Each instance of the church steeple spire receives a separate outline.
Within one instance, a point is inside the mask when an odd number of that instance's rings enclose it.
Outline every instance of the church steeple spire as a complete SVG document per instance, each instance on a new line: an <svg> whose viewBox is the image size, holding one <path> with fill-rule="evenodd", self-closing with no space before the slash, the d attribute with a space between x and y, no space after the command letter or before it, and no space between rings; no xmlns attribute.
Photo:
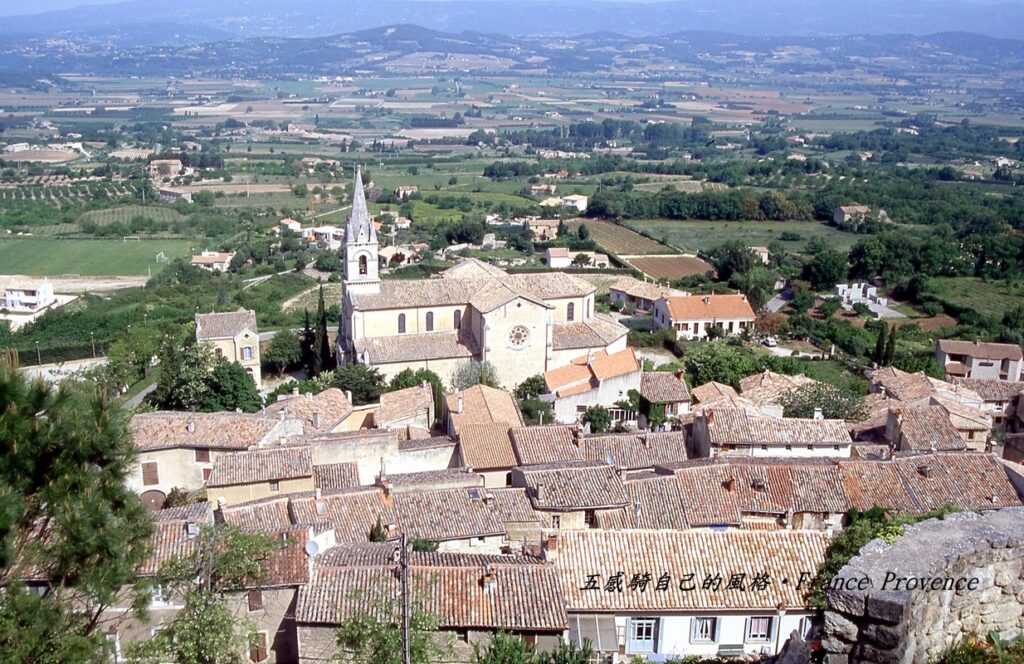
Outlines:
<svg viewBox="0 0 1024 664"><path fill-rule="evenodd" d="M377 234L369 213L362 181L361 167L357 166L354 179L352 205L346 229L346 241L359 240L357 241L377 243Z"/></svg>

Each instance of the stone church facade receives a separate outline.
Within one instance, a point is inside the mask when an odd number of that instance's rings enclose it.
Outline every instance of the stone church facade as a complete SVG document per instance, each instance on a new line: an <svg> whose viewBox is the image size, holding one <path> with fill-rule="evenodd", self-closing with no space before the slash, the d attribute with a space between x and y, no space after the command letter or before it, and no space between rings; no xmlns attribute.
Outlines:
<svg viewBox="0 0 1024 664"><path fill-rule="evenodd" d="M459 366L471 361L487 361L495 367L503 387L511 389L527 378L567 364L573 359L600 350L614 353L626 347L627 329L612 318L595 312L595 286L577 277L559 272L508 274L495 267L469 259L435 278L418 280L381 280L377 270L378 240L366 203L360 174L356 172L353 206L348 220L343 255L343 290L337 350L339 358L376 367L388 378L405 369L430 368L447 383Z"/></svg>

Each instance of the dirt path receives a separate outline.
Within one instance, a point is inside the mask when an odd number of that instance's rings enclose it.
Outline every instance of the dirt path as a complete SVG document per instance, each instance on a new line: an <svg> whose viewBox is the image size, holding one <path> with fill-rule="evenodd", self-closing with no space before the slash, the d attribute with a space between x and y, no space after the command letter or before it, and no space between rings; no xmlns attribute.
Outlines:
<svg viewBox="0 0 1024 664"><path fill-rule="evenodd" d="M140 287L144 286L148 278L144 276L110 276L86 277L73 275L65 276L51 276L45 277L53 286L55 292L74 294L88 292L101 292ZM11 276L37 282L42 277L31 277L23 275L0 275L0 278Z"/></svg>

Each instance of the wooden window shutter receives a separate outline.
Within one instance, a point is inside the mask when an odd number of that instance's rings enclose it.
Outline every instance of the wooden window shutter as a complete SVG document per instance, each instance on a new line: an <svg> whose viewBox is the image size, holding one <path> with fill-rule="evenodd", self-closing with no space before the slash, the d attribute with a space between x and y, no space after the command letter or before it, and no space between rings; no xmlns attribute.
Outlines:
<svg viewBox="0 0 1024 664"><path fill-rule="evenodd" d="M255 611L263 608L263 602L262 591L258 589L248 590L248 605L249 611Z"/></svg>
<svg viewBox="0 0 1024 664"><path fill-rule="evenodd" d="M143 484L148 486L159 484L158 464L155 462L142 463Z"/></svg>
<svg viewBox="0 0 1024 664"><path fill-rule="evenodd" d="M212 469L210 468L203 468L202 471L202 477L204 482L209 480L209 476L210 477L212 473Z"/></svg>
<svg viewBox="0 0 1024 664"><path fill-rule="evenodd" d="M250 646L250 660L253 662L262 662L267 659L267 633L260 632L254 636Z"/></svg>
<svg viewBox="0 0 1024 664"><path fill-rule="evenodd" d="M199 463L210 463L210 449L195 449L195 461Z"/></svg>

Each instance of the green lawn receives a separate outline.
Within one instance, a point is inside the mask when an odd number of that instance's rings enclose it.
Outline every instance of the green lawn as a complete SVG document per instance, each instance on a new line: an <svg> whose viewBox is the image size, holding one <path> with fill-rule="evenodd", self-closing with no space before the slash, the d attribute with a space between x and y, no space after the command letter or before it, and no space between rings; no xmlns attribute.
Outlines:
<svg viewBox="0 0 1024 664"><path fill-rule="evenodd" d="M164 267L164 263L156 263L155 256L163 251L169 259L189 255L191 247L198 246L196 242L185 240L149 240L124 242L119 240L4 239L0 241L0 273L7 274L47 275L124 276L146 275L149 267L155 273Z"/></svg>
<svg viewBox="0 0 1024 664"><path fill-rule="evenodd" d="M928 280L926 292L940 300L948 302L956 306L969 308L985 316L1001 319L1004 313L1019 306L1024 306L1024 286L1016 285L1006 281L986 281L973 277L936 277Z"/></svg>
<svg viewBox="0 0 1024 664"><path fill-rule="evenodd" d="M782 241L789 251L801 251L807 241L813 238L821 238L837 249L845 251L864 236L843 232L818 222L715 221L650 219L626 221L626 225L645 232L672 245L693 252L710 249L730 240L740 240L751 246L765 246L774 241L779 240L782 233L794 233L800 236L800 241Z"/></svg>

